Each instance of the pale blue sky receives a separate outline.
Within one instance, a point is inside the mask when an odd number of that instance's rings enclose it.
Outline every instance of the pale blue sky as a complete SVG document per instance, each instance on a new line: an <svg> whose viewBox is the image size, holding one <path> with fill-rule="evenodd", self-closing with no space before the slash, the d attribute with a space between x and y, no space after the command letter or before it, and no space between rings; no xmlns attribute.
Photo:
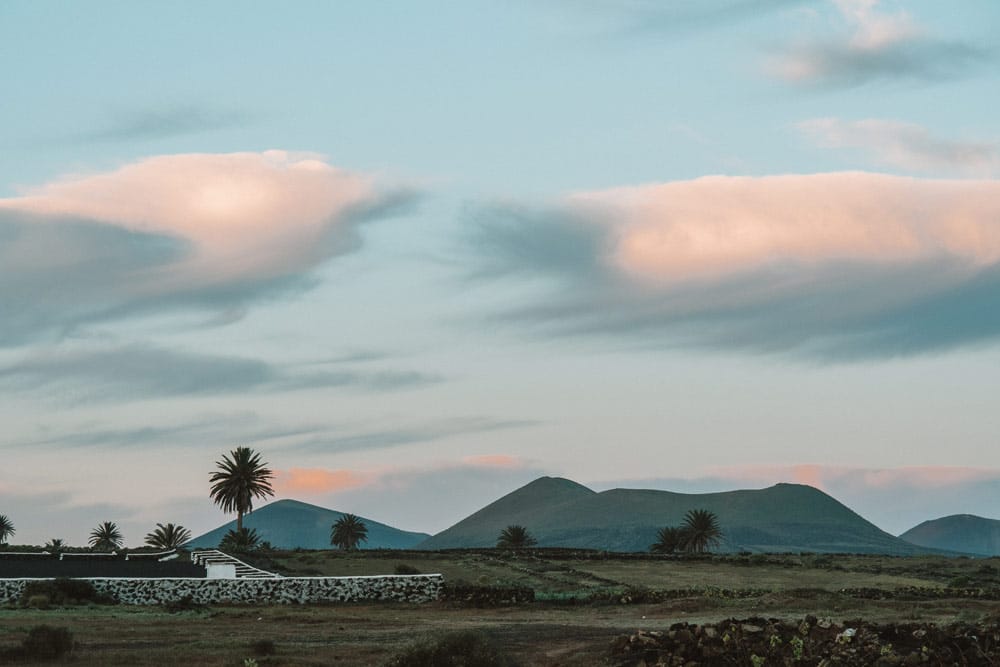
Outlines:
<svg viewBox="0 0 1000 667"><path fill-rule="evenodd" d="M998 339L1000 126L996 44L1000 7L992 1L784 0L301 3L8 2L0 4L0 444L14 464L0 474L0 508L17 526L16 542L62 537L79 543L98 521L116 520L134 545L157 522L178 521L201 533L223 520L207 498L207 474L221 453L240 443L256 446L278 471L281 493L416 530L437 531L538 474L564 475L591 485L643 483L684 490L799 480L803 463L825 467L827 490L886 529L901 533L917 511L995 514ZM245 186L213 209L185 208L190 191ZM874 470L890 470L897 497L913 496L908 513L888 505Z"/></svg>

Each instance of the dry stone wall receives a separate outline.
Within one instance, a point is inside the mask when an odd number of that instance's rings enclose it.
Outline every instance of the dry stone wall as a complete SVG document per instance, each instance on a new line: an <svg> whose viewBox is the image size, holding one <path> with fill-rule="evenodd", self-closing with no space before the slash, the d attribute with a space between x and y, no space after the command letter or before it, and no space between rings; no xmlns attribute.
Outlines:
<svg viewBox="0 0 1000 667"><path fill-rule="evenodd" d="M286 577L270 579L219 579L163 578L157 579L101 578L87 579L97 592L111 597L124 604L139 605L153 605L181 601L187 599L199 604L232 603L281 604L298 603L327 602L392 601L419 603L438 600L444 580L441 575L390 575L365 577ZM0 584L0 604L17 601L25 584L33 579L1 579Z"/></svg>

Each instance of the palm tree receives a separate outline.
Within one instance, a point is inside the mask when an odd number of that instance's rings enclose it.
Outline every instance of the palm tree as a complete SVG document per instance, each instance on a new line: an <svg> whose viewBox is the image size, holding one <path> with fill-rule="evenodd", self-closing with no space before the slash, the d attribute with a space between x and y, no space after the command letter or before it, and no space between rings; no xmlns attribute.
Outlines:
<svg viewBox="0 0 1000 667"><path fill-rule="evenodd" d="M331 544L343 550L348 551L356 549L359 543L367 541L367 535L368 531L367 527L361 519L355 515L351 514L345 514L331 526Z"/></svg>
<svg viewBox="0 0 1000 667"><path fill-rule="evenodd" d="M723 534L715 514L706 510L699 509L689 511L685 516L681 529L683 533L684 547L687 552L704 553L721 540Z"/></svg>
<svg viewBox="0 0 1000 667"><path fill-rule="evenodd" d="M260 455L248 447L241 446L236 448L216 463L218 470L211 474L210 479L211 487L210 496L216 504L220 506L224 512L237 512L237 532L243 528L243 515L252 512L252 502L254 498L264 498L275 495L270 483L274 473L260 459Z"/></svg>
<svg viewBox="0 0 1000 667"><path fill-rule="evenodd" d="M91 532L89 543L94 550L112 550L121 547L123 542L123 537L117 526L114 522L105 521Z"/></svg>
<svg viewBox="0 0 1000 667"><path fill-rule="evenodd" d="M656 542L650 546L650 550L655 553L673 553L678 550L684 548L685 537L684 532L681 528L672 526L659 529Z"/></svg>
<svg viewBox="0 0 1000 667"><path fill-rule="evenodd" d="M245 553L256 550L260 539L255 529L249 528L243 528L236 530L229 530L219 544L219 549L223 551L229 551L241 553Z"/></svg>
<svg viewBox="0 0 1000 667"><path fill-rule="evenodd" d="M519 549L534 546L538 541L530 534L524 526L518 525L510 525L501 532L496 544L497 548Z"/></svg>
<svg viewBox="0 0 1000 667"><path fill-rule="evenodd" d="M0 544L6 544L8 540L15 532L14 526L11 520L4 514L0 514Z"/></svg>
<svg viewBox="0 0 1000 667"><path fill-rule="evenodd" d="M164 549L174 549L179 547L191 539L191 532L182 526L171 523L163 524L157 523L157 529L145 536L145 543L149 546Z"/></svg>
<svg viewBox="0 0 1000 667"><path fill-rule="evenodd" d="M45 544L44 549L52 553L59 553L65 549L66 545L63 539L59 538L52 538L49 542Z"/></svg>

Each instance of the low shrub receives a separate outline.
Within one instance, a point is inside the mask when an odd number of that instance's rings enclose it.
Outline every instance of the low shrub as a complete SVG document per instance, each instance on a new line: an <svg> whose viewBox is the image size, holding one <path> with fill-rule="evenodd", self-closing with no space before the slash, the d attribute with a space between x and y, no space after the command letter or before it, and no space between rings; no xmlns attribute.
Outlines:
<svg viewBox="0 0 1000 667"><path fill-rule="evenodd" d="M47 609L50 605L51 601L48 595L41 594L30 595L25 604L26 606L35 609Z"/></svg>
<svg viewBox="0 0 1000 667"><path fill-rule="evenodd" d="M518 663L497 645L491 637L482 631L466 630L447 633L433 639L415 644L398 653L385 663L386 667L515 667Z"/></svg>
<svg viewBox="0 0 1000 667"><path fill-rule="evenodd" d="M448 602L456 602L481 607L497 606L533 602L535 598L535 589L524 587L481 586L459 581L445 583L442 589L441 599Z"/></svg>
<svg viewBox="0 0 1000 667"><path fill-rule="evenodd" d="M407 564L400 563L395 566L395 574L400 575L416 575L421 573L417 568Z"/></svg>
<svg viewBox="0 0 1000 667"><path fill-rule="evenodd" d="M66 627L54 627L46 625L39 625L31 628L27 636L22 642L21 650L24 658L31 660L51 660L59 658L72 650L73 646L73 635Z"/></svg>
<svg viewBox="0 0 1000 667"><path fill-rule="evenodd" d="M190 611L197 611L205 608L205 605L195 602L191 595L187 595L176 601L170 601L164 604L165 610L170 613L176 613Z"/></svg>
<svg viewBox="0 0 1000 667"><path fill-rule="evenodd" d="M274 655L276 651L276 646L274 641L270 639L261 639L251 643L251 648L256 656L267 656Z"/></svg>
<svg viewBox="0 0 1000 667"><path fill-rule="evenodd" d="M52 580L40 580L28 582L21 591L20 602L23 606L33 606L32 600L45 596L49 603L56 605L73 605L91 602L96 603L113 603L114 600L97 592L91 583L85 580L61 578Z"/></svg>

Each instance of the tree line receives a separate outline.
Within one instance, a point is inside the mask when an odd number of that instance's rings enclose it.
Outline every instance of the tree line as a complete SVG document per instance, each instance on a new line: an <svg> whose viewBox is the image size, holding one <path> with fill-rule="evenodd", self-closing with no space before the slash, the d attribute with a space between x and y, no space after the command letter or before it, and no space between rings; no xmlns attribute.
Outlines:
<svg viewBox="0 0 1000 667"><path fill-rule="evenodd" d="M650 546L650 551L657 553L673 553L678 552L705 553L721 541L723 534L715 513L702 509L688 511L681 526L667 526L658 531L656 542ZM522 525L509 525L501 531L496 542L496 548L521 549L537 545L537 539Z"/></svg>

